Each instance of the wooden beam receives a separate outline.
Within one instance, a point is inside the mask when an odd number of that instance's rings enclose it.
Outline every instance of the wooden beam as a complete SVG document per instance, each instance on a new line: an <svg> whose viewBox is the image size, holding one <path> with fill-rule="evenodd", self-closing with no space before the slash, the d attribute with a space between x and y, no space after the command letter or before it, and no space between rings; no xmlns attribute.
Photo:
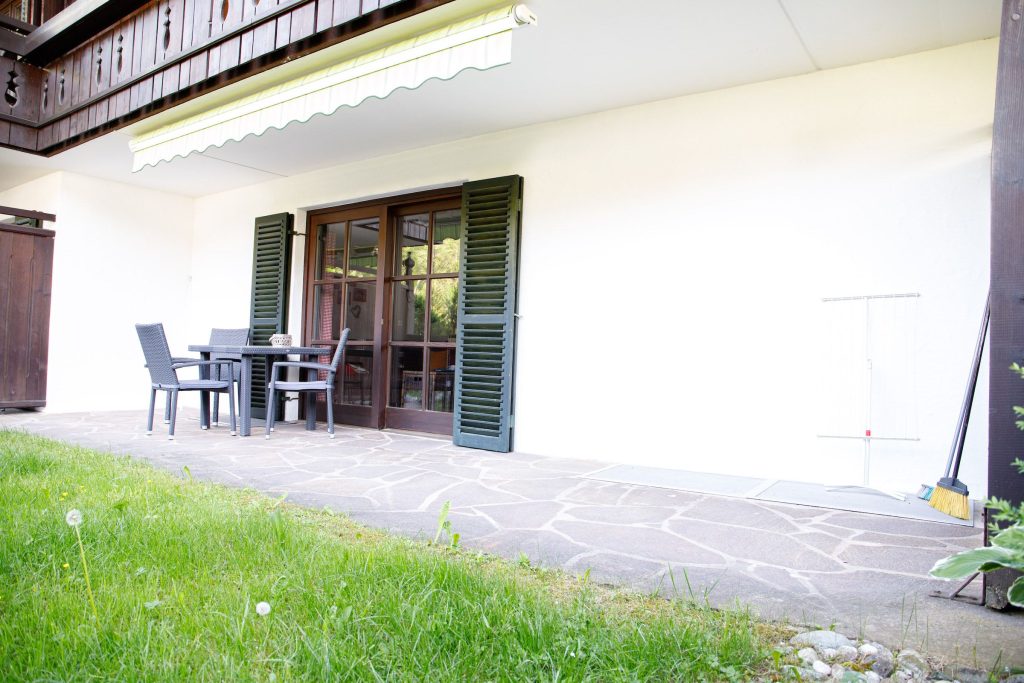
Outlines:
<svg viewBox="0 0 1024 683"><path fill-rule="evenodd" d="M56 216L52 214L29 210L13 208L13 207L0 206L0 215L14 216L14 217L35 219L43 221L52 222L56 222Z"/></svg>
<svg viewBox="0 0 1024 683"><path fill-rule="evenodd" d="M1015 458L1024 456L1024 432L1016 428L1012 405L1024 405L1024 382L1009 370L1011 363L1024 361L1024 0L1004 0L999 49L992 147L991 218L991 315L988 487L988 495L1007 499L1016 504L1024 499L1024 479L1011 464ZM1006 591L1015 576L1009 571L985 575L986 604L999 610L1007 606Z"/></svg>
<svg viewBox="0 0 1024 683"><path fill-rule="evenodd" d="M26 37L13 31L2 28L0 28L0 51L16 55L23 55L25 52Z"/></svg>

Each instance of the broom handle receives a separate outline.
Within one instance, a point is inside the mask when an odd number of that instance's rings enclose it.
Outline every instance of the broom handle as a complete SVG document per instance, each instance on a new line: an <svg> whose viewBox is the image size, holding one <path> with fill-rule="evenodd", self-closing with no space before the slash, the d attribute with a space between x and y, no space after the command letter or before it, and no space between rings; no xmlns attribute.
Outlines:
<svg viewBox="0 0 1024 683"><path fill-rule="evenodd" d="M990 302L987 298L983 318L976 345L972 367L957 429L947 465L946 473L947 477L957 478L966 437L966 433L971 411L981 364L985 338L989 323L990 315Z"/></svg>

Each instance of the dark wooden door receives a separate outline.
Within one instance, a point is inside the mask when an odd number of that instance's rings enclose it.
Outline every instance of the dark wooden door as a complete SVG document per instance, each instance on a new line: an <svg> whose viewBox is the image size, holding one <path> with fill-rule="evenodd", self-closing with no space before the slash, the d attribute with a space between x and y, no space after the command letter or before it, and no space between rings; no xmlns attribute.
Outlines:
<svg viewBox="0 0 1024 683"><path fill-rule="evenodd" d="M46 406L48 342L54 238L54 231L0 222L0 408L30 408Z"/></svg>

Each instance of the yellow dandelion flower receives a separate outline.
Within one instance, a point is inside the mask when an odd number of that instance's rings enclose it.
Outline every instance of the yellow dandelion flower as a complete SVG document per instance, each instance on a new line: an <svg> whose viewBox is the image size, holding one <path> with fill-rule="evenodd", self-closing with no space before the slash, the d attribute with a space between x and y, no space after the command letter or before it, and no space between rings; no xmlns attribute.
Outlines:
<svg viewBox="0 0 1024 683"><path fill-rule="evenodd" d="M65 562L62 566L64 569L68 569L70 565L68 565L70 564Z"/></svg>

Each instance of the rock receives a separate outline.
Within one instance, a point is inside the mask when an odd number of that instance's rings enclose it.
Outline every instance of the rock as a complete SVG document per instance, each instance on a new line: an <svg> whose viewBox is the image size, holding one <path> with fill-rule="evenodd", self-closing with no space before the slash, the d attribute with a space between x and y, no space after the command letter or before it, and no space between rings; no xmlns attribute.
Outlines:
<svg viewBox="0 0 1024 683"><path fill-rule="evenodd" d="M864 661L870 664L871 670L882 678L891 676L895 667L894 657L891 651L887 648L878 643L867 643L868 650L874 650L874 654L864 656ZM927 667L923 670L927 672Z"/></svg>
<svg viewBox="0 0 1024 683"><path fill-rule="evenodd" d="M827 677L813 669L801 667L793 667L790 671L795 674L795 678L787 678L786 680L806 681L819 680L823 680Z"/></svg>
<svg viewBox="0 0 1024 683"><path fill-rule="evenodd" d="M858 649L860 654L866 657L870 657L878 654L878 648L874 645L867 643L863 643Z"/></svg>
<svg viewBox="0 0 1024 683"><path fill-rule="evenodd" d="M836 648L825 647L820 650L821 657L826 660L832 661L832 660L836 659L838 653Z"/></svg>
<svg viewBox="0 0 1024 683"><path fill-rule="evenodd" d="M822 676L827 676L831 675L832 671L832 667L823 661L818 660L813 663L813 670L817 673Z"/></svg>
<svg viewBox="0 0 1024 683"><path fill-rule="evenodd" d="M909 673L918 678L924 678L929 670L928 664L921 655L917 651L910 649L905 649L900 652L895 661L897 668Z"/></svg>
<svg viewBox="0 0 1024 683"><path fill-rule="evenodd" d="M834 680L841 680L843 675L847 672L845 668L839 664L833 664L831 667L830 674Z"/></svg>
<svg viewBox="0 0 1024 683"><path fill-rule="evenodd" d="M806 647L801 649L797 653L797 657L808 666L819 660L817 653L813 648Z"/></svg>
<svg viewBox="0 0 1024 683"><path fill-rule="evenodd" d="M945 674L951 680L957 680L963 683L988 683L990 679L988 672L966 667L957 666L952 668Z"/></svg>
<svg viewBox="0 0 1024 683"><path fill-rule="evenodd" d="M834 679L843 683L867 683L868 680L867 675L856 671L849 670L845 670L840 677L834 677Z"/></svg>
<svg viewBox="0 0 1024 683"><path fill-rule="evenodd" d="M1005 679L1002 683L1024 683L1024 674L1014 674Z"/></svg>
<svg viewBox="0 0 1024 683"><path fill-rule="evenodd" d="M883 679L875 672L871 670L865 672L864 676L867 683L879 683Z"/></svg>
<svg viewBox="0 0 1024 683"><path fill-rule="evenodd" d="M843 662L850 662L856 660L858 657L858 649L852 646L842 646L837 649L837 660Z"/></svg>
<svg viewBox="0 0 1024 683"><path fill-rule="evenodd" d="M823 648L830 648L835 649L845 645L854 645L849 639L842 635L833 631L818 630L802 633L792 637L790 641L793 645L800 646L808 646L813 647L820 652Z"/></svg>

